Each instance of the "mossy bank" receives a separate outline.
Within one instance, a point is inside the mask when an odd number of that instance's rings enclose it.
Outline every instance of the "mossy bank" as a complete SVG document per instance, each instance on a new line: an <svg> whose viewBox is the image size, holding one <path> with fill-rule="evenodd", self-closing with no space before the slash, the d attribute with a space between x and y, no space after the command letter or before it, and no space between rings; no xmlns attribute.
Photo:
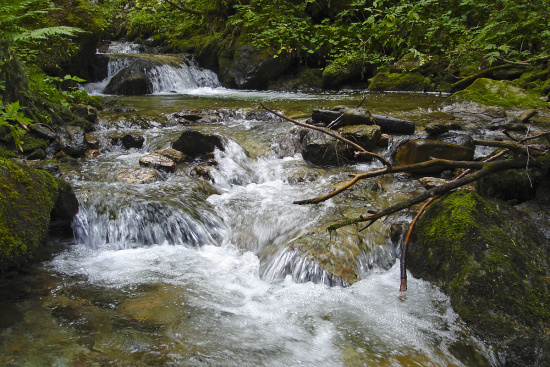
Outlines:
<svg viewBox="0 0 550 367"><path fill-rule="evenodd" d="M63 208L67 202L65 194L69 194L75 202L74 194L65 182L55 178L45 171L34 169L14 162L5 158L0 158L0 271L10 267L20 265L32 257L38 247L47 235L52 211ZM75 215L74 204L70 210ZM64 217L65 213L58 216Z"/></svg>
<svg viewBox="0 0 550 367"><path fill-rule="evenodd" d="M420 219L413 234L412 246L409 252L408 265L413 275L433 282L450 296L453 308L473 329L479 336L495 345L502 364L506 366L547 366L550 362L550 278L548 268L548 250L547 245L537 228L506 203L491 199L486 199L473 192L464 190L450 194L432 204Z"/></svg>

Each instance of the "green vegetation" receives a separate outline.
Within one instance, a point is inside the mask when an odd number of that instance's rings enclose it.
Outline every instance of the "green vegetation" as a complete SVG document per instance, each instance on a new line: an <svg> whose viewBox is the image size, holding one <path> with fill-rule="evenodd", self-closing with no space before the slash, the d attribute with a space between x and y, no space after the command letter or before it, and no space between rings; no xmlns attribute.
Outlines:
<svg viewBox="0 0 550 367"><path fill-rule="evenodd" d="M359 65L361 76L368 78L373 65L379 67L400 59L404 54L413 53L424 65L433 62L433 72L456 72L474 70L480 66L495 64L504 58L515 61L529 59L549 52L550 32L546 26L550 19L550 1L489 0L425 0L410 2L390 0L222 0L213 1L194 0L104 0L102 9L110 9L111 23L117 25L114 34L140 40L149 38L151 42L186 51L197 51L213 41L224 43L226 47L232 46L238 37L244 37L258 49L271 49L275 57L284 54L290 55L298 62L308 66L347 65ZM115 10L124 8L129 11Z"/></svg>

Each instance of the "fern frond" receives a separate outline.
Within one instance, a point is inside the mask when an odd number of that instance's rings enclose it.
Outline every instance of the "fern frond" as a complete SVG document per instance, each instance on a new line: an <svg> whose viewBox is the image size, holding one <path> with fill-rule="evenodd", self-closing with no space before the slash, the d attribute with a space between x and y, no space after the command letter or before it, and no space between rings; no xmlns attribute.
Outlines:
<svg viewBox="0 0 550 367"><path fill-rule="evenodd" d="M82 29L74 27L64 26L58 26L54 27L49 27L32 30L25 31L21 33L14 35L14 41L35 40L47 39L52 36L74 36L79 33L84 32Z"/></svg>

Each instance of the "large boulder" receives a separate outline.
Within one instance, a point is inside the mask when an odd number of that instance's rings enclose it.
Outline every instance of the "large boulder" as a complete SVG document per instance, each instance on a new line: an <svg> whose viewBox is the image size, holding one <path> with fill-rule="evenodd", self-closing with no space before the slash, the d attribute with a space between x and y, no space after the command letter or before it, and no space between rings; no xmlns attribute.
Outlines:
<svg viewBox="0 0 550 367"><path fill-rule="evenodd" d="M470 86L465 89L455 93L446 101L446 104L473 102L481 105L490 106L496 106L506 108L547 108L548 103L541 100L538 96L519 87L511 81L500 81L484 78L478 78Z"/></svg>
<svg viewBox="0 0 550 367"><path fill-rule="evenodd" d="M54 219L70 221L78 209L73 206L74 201L70 204L66 201L57 203L60 192L64 192L64 198L72 192L68 186L45 171L35 169L15 163L7 159L0 158L0 270L13 266L20 265L32 257L39 245L47 235L52 211L55 207Z"/></svg>
<svg viewBox="0 0 550 367"><path fill-rule="evenodd" d="M176 142L172 143L172 148L177 150L185 154L193 157L213 152L217 148L223 151L224 149L222 138L216 135L204 134L198 131L190 129L185 129Z"/></svg>
<svg viewBox="0 0 550 367"><path fill-rule="evenodd" d="M151 94L153 91L153 84L151 79L144 71L134 67L129 66L122 69L113 77L105 88L103 93L117 95L142 95Z"/></svg>
<svg viewBox="0 0 550 367"><path fill-rule="evenodd" d="M380 126L376 125L349 125L338 129L338 132L345 138L358 144L365 149L369 151L376 150L377 144L381 137L381 130Z"/></svg>
<svg viewBox="0 0 550 367"><path fill-rule="evenodd" d="M335 166L347 163L352 159L352 152L346 145L340 141L319 131L313 130L306 130L302 140L302 156L304 160L315 165L324 166Z"/></svg>
<svg viewBox="0 0 550 367"><path fill-rule="evenodd" d="M287 70L291 63L290 55L284 53L279 55L274 55L271 50L259 51L250 45L242 42L233 53L224 54L219 60L219 77L222 84L227 87L242 89L263 89L267 88L269 82L281 75Z"/></svg>
<svg viewBox="0 0 550 367"><path fill-rule="evenodd" d="M412 234L407 264L413 276L431 281L450 296L452 307L477 335L494 345L502 366L550 366L550 281L548 244L528 218L504 203L493 199L484 199L472 191L461 190L445 196L433 203L420 218Z"/></svg>

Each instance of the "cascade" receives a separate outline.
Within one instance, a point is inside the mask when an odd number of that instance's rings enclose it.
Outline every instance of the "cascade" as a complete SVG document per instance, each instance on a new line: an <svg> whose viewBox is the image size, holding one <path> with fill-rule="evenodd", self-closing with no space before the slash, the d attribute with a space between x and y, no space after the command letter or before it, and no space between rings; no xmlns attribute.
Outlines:
<svg viewBox="0 0 550 367"><path fill-rule="evenodd" d="M35 290L14 300L12 313L22 315L10 327L0 326L0 365L75 365L90 364L179 366L198 365L231 366L381 366L444 365L463 366L499 366L493 351L470 333L451 308L449 298L429 283L409 276L407 296L399 298L398 244L389 239L390 222L377 222L361 237L353 230L331 239L325 231L326 224L374 208L385 207L419 189L418 182L384 177L319 205L305 206L292 205L292 201L319 196L353 174L373 169L376 164L367 162L341 167L313 167L303 160L300 153L286 145L300 134L287 122L262 115L253 109L259 100L269 99L301 112L323 104L355 106L360 95L343 93L336 96L230 91L230 99L216 94L189 97L184 90L218 86L213 74L184 63L177 67L165 63L148 71L155 82L155 95L136 98L119 97L135 113L108 112L94 133L100 142L100 155L76 165L60 165L61 174L73 185L81 207L73 224L75 242L31 270L45 279ZM115 180L119 169L140 168L139 158L153 150L170 147L187 127L165 121L165 116L184 108L201 109L219 107L218 122L191 126L204 134L214 134L223 137L223 150L216 148L210 169L211 182L190 175L198 160L189 160L178 165L174 173L160 173L157 181L150 183L126 183ZM336 274L337 260L350 255L349 247L333 245L361 239L361 250L347 266L361 278L353 284ZM137 134L145 138L143 147L127 149L107 142L122 134ZM142 56L115 55L109 63L110 78ZM407 97L375 95L366 104L384 103L394 109ZM147 116L147 124L134 124L131 120L154 105L158 116ZM415 96L414 114L418 114L418 98L424 98L424 111L434 107L433 97ZM27 278L19 285L10 279L12 288L28 289ZM408 223L410 214L403 214L393 220ZM88 90L102 93L101 85L87 85ZM166 96L171 90L183 93Z"/></svg>

